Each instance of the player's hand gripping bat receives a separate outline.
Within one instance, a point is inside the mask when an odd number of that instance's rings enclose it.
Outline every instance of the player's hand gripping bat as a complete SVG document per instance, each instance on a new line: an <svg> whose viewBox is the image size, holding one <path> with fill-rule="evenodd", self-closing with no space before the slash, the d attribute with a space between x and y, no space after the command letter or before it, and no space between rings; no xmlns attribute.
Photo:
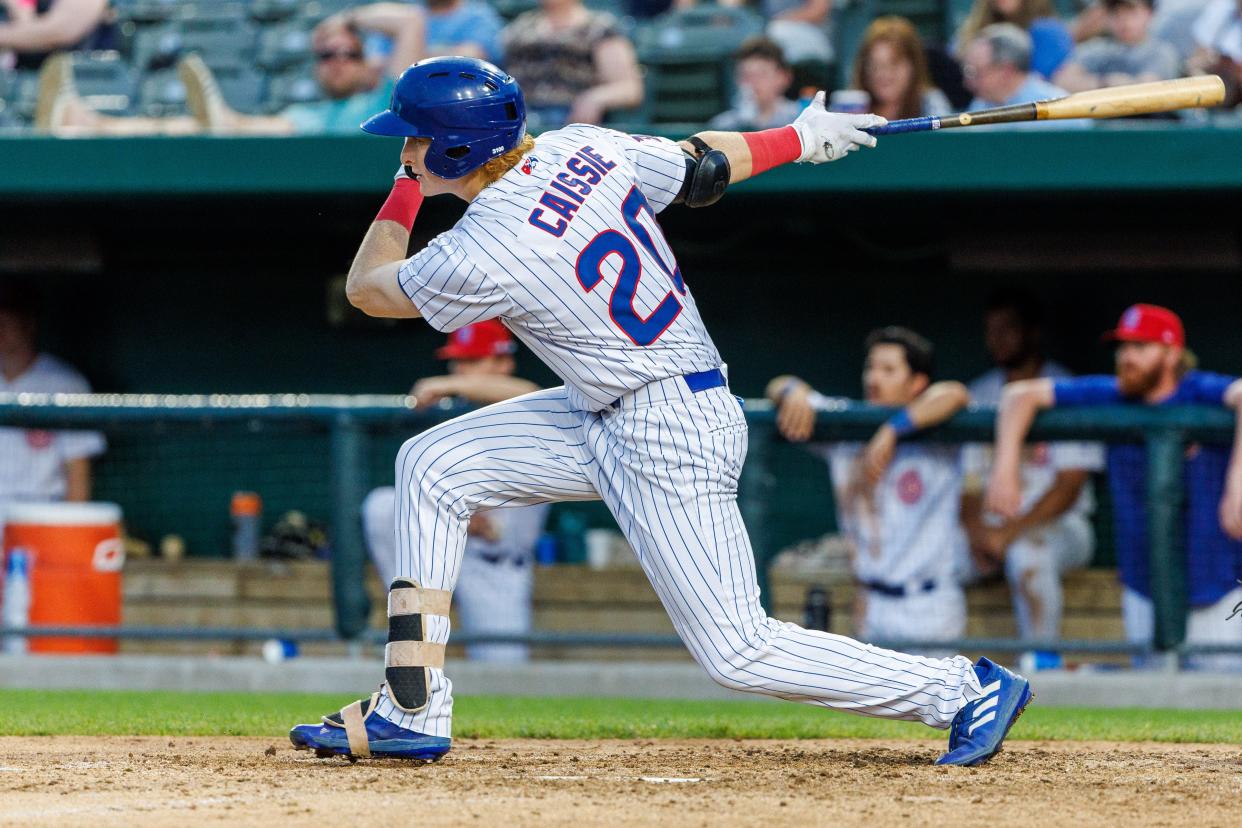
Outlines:
<svg viewBox="0 0 1242 828"><path fill-rule="evenodd" d="M1006 106L953 115L920 117L893 121L884 126L863 130L875 136L953 128L1041 120L1054 120L1088 118L1103 119L1171 111L1187 108L1213 107L1221 103L1225 95L1225 85L1219 76L1209 75L1156 82L1112 87L1073 94L1057 99Z"/></svg>

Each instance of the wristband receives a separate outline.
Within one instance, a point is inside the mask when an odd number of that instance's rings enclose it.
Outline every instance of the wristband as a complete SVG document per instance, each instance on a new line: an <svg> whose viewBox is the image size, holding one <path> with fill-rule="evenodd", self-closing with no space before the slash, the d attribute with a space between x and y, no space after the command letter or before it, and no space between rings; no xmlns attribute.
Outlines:
<svg viewBox="0 0 1242 828"><path fill-rule="evenodd" d="M782 385L777 393L777 402L783 402L787 395L791 391L802 382L796 378L791 378Z"/></svg>
<svg viewBox="0 0 1242 828"><path fill-rule="evenodd" d="M411 231L417 214L423 200L420 184L415 180L407 178L396 181L387 199L377 215L374 221L393 221L403 226L407 232Z"/></svg>
<svg viewBox="0 0 1242 828"><path fill-rule="evenodd" d="M741 133L751 153L751 176L756 175L783 164L795 161L802 156L802 143L796 129L792 125L783 127L754 132Z"/></svg>
<svg viewBox="0 0 1242 828"><path fill-rule="evenodd" d="M916 432L918 428L913 422L909 414L908 410L903 408L886 422L894 431L898 439L904 438Z"/></svg>

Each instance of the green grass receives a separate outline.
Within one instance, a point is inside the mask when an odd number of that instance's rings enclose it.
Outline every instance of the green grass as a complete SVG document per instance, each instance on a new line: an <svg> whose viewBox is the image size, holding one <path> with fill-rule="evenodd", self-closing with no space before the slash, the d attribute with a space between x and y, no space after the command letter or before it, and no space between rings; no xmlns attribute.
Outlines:
<svg viewBox="0 0 1242 828"><path fill-rule="evenodd" d="M909 739L940 738L936 732L917 724L863 718L801 705L743 701L726 702L573 698L546 699L478 696L455 699L455 735L462 737L505 738L866 738ZM282 737L293 723L311 722L353 700L347 696L303 694L0 690L0 708L7 711L0 735L221 735ZM1026 712L1010 737L1016 739L1199 742L1242 744L1242 717L1235 711L1200 711L1039 707L1037 703Z"/></svg>

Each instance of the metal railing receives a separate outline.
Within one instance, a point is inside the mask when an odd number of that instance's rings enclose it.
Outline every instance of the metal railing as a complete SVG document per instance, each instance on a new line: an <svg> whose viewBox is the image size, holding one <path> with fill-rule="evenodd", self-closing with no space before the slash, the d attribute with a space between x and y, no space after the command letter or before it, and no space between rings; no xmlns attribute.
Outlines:
<svg viewBox="0 0 1242 828"><path fill-rule="evenodd" d="M369 436L375 429L402 429L411 434L463 412L463 407L415 411L410 398L395 396L297 395L66 395L0 394L0 425L45 428L122 429L164 422L207 425L222 422L312 423L328 431L333 545L331 569L336 635L345 640L365 640L375 635L366 627L371 604L364 588L365 555L359 511L368 486L364 466ZM1233 414L1220 409L1186 406L1154 407L1115 407L1046 411L1036 420L1031 439L1144 443L1147 454L1147 514L1156 627L1155 649L1172 652L1217 652L1229 648L1185 647L1186 579L1182 549L1183 458L1189 441L1230 443L1234 430ZM746 411L751 430L749 453L740 484L739 505L751 533L764 602L770 607L768 572L774 554L764 532L776 481L771 469L772 448L779 442L773 409L766 401L747 401ZM859 440L868 438L893 412L842 399L817 417L816 440ZM327 631L119 628L89 632L104 637L267 639L325 640L333 635ZM537 633L524 637L471 636L470 642L510 641L571 646L680 646L672 636ZM919 440L961 442L992 439L995 411L973 408L918 436ZM1143 653L1147 647L1109 641L1060 641L1055 648L1068 652ZM1041 643L999 638L957 641L961 648L1017 649ZM85 635L81 630L0 629L30 635Z"/></svg>

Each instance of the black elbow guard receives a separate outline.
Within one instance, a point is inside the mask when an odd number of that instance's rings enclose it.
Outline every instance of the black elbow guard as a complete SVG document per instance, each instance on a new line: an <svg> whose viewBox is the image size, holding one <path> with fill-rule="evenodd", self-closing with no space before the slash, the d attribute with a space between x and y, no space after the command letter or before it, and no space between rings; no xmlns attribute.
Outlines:
<svg viewBox="0 0 1242 828"><path fill-rule="evenodd" d="M711 148L699 138L693 137L687 140L699 150L698 157L685 152L686 172L681 189L673 203L685 205L692 208L712 205L722 198L730 182L731 170L727 156L722 151Z"/></svg>

